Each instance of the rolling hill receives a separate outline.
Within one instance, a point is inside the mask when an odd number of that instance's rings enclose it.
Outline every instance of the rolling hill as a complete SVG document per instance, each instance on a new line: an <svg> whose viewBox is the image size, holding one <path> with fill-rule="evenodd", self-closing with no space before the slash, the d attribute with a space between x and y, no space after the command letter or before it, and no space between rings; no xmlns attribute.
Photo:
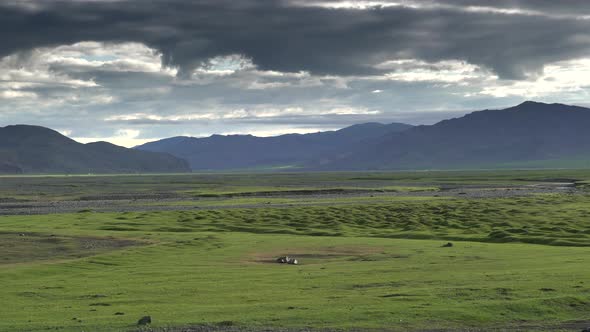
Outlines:
<svg viewBox="0 0 590 332"><path fill-rule="evenodd" d="M225 170L301 166L319 158L323 155L335 155L343 153L362 143L363 141L377 138L387 134L407 130L413 126L397 123L388 124L372 123L366 123L351 126L340 130L321 132L310 134L290 134L272 137L258 137L250 135L215 135L205 138L183 137L174 137L144 144L135 148L139 150L168 153L188 161L193 170Z"/></svg>
<svg viewBox="0 0 590 332"><path fill-rule="evenodd" d="M53 130L44 127L24 125L15 125L0 128L0 173L126 173L149 172L184 172L191 171L187 163L183 160L164 153L157 153L128 149L104 142L82 144L68 138Z"/></svg>
<svg viewBox="0 0 590 332"><path fill-rule="evenodd" d="M528 101L514 107L500 110L486 110L471 113L462 117L443 121L430 126L418 126L402 132L388 134L363 144L345 154L328 156L316 161L309 167L329 170L352 169L441 169L546 167L590 167L590 109L581 107L561 104L548 104Z"/></svg>
<svg viewBox="0 0 590 332"><path fill-rule="evenodd" d="M144 144L133 149L129 149L103 142L80 144L48 128L22 125L0 128L0 173L124 173L147 172L183 172L192 170L224 170L290 168L302 170L378 170L512 168L585 168L590 166L590 108L560 104L547 104L529 101L510 108L473 112L462 117L442 121L433 125L412 126L398 123L387 124L369 123L354 125L340 130L305 134L290 134L272 137L257 137L250 135L214 135L206 138L174 137Z"/></svg>

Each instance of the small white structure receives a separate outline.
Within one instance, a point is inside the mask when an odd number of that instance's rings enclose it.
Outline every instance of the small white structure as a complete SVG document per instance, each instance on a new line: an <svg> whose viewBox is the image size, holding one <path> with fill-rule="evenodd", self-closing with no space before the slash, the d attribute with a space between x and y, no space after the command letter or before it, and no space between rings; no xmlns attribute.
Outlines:
<svg viewBox="0 0 590 332"><path fill-rule="evenodd" d="M294 258L292 258L288 256L283 256L276 259L277 263L284 264L298 265L298 260Z"/></svg>

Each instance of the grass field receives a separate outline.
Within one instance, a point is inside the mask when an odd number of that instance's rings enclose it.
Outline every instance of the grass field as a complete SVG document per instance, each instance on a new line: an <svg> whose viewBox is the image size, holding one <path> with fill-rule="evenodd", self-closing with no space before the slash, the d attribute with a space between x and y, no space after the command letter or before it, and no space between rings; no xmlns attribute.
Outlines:
<svg viewBox="0 0 590 332"><path fill-rule="evenodd" d="M339 205L337 196L325 199L334 205L272 207L99 213L88 211L67 214L0 216L0 297L5 304L0 309L0 331L134 331L138 318L150 314L155 328L212 325L220 329L245 327L377 328L397 331L442 329L457 330L499 328L525 330L580 330L574 322L590 320L590 196L583 191L576 194L546 194L521 197L480 199L429 197L391 197L384 201L356 199ZM505 185L562 179L584 181L590 177L587 171L518 172L434 173L413 181L414 173L376 173L291 175L280 181L280 175L224 175L223 179L201 175L182 176L65 177L43 178L37 182L22 179L23 197L34 192L33 185L43 186L52 199L117 192L160 190L164 191L222 193L231 187L250 193L255 188L376 188L437 188L443 185L466 185L486 183ZM0 187L6 197L13 197L18 178L2 179ZM295 256L302 264L295 266L272 263L280 255ZM240 197L226 199L229 205L260 198ZM442 247L451 240L453 247ZM136 181L137 191L129 182Z"/></svg>

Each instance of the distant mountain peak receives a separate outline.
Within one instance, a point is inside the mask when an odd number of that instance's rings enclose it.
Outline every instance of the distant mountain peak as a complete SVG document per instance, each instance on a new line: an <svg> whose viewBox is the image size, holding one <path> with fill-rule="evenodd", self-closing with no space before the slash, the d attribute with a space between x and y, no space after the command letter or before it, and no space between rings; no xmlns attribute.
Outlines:
<svg viewBox="0 0 590 332"><path fill-rule="evenodd" d="M515 107L528 106L532 106L545 105L549 105L546 103L533 101L531 100L527 100L520 104Z"/></svg>
<svg viewBox="0 0 590 332"><path fill-rule="evenodd" d="M433 125L416 127L387 137L378 143L371 142L346 155L326 157L327 161L321 165L322 169L452 169L514 167L578 167L590 160L590 133L587 129L590 125L590 109L582 107L555 103L551 104L532 101L528 101L513 107L504 109L477 111L459 118L445 120Z"/></svg>
<svg viewBox="0 0 590 332"><path fill-rule="evenodd" d="M589 109L573 105L569 105L558 103L547 103L532 101L526 101L518 105L507 109L508 110L523 112L550 112L573 111L586 111Z"/></svg>
<svg viewBox="0 0 590 332"><path fill-rule="evenodd" d="M552 104L528 100L524 102L515 106L508 108L508 110L521 111L529 111L542 110L561 106L566 107L571 107L566 105L560 104Z"/></svg>

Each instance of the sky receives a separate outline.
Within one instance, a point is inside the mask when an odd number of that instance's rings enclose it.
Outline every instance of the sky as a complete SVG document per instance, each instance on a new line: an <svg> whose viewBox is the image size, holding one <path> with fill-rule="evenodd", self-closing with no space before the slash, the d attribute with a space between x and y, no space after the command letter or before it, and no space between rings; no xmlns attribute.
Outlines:
<svg viewBox="0 0 590 332"><path fill-rule="evenodd" d="M0 125L25 124L47 126L81 142L106 141L129 147L166 137L183 135L201 137L217 134L250 134L260 136L333 130L361 122L429 124L477 110L510 107L526 100L590 105L590 0L425 0L421 1L241 0L4 0L0 1Z"/></svg>

